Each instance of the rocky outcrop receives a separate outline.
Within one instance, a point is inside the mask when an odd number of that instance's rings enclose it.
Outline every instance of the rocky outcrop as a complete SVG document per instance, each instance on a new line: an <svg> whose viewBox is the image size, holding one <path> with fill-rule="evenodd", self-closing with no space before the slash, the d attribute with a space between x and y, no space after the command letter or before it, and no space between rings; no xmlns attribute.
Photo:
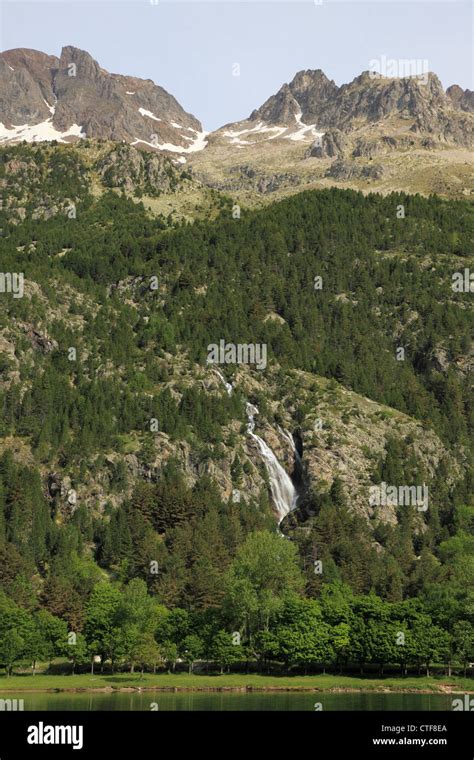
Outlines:
<svg viewBox="0 0 474 760"><path fill-rule="evenodd" d="M336 96L338 89L334 82L329 80L321 70L307 70L298 72L290 84L284 84L276 94L272 96L259 108L253 111L249 118L252 121L263 121L272 124L294 124L296 115L300 113L302 122L309 124L314 123L320 123L324 109L331 100Z"/></svg>
<svg viewBox="0 0 474 760"><path fill-rule="evenodd" d="M423 135L429 135L432 141L437 142L454 143L470 147L474 144L474 117L468 113L460 113L458 118L454 119L450 117L447 113L442 112L435 115L424 114L418 115L411 128L413 132L419 133Z"/></svg>
<svg viewBox="0 0 474 760"><path fill-rule="evenodd" d="M325 132L322 137L318 137L307 152L305 157L328 158L341 157L347 144L347 139L340 129L332 129Z"/></svg>
<svg viewBox="0 0 474 760"><path fill-rule="evenodd" d="M216 189L230 191L236 191L246 189L252 189L261 194L269 194L285 187L298 186L301 182L301 178L296 174L288 172L284 172L269 174L256 169L249 165L239 165L231 168L229 172L230 178L223 182L206 182L212 187Z"/></svg>
<svg viewBox="0 0 474 760"><path fill-rule="evenodd" d="M60 475L55 472L47 474L47 491L50 498L55 503L57 508L64 517L70 517L75 511L78 505L77 491L73 487L71 478L66 475Z"/></svg>
<svg viewBox="0 0 474 760"><path fill-rule="evenodd" d="M38 330L30 326L26 326L25 331L26 335L34 349L39 351L44 354L50 353L58 347L57 342Z"/></svg>
<svg viewBox="0 0 474 760"><path fill-rule="evenodd" d="M292 93L289 84L284 84L278 92L267 100L260 108L253 111L249 118L252 121L263 121L273 124L283 124L295 122L295 117L300 111L299 105Z"/></svg>
<svg viewBox="0 0 474 760"><path fill-rule="evenodd" d="M329 119L342 129L347 129L359 120L375 123L394 115L404 118L415 118L421 115L434 117L441 106L450 106L437 75L429 73L426 84L415 77L397 78L376 78L369 72L364 72L349 84L342 85L334 101L327 104L323 116L325 120Z"/></svg>
<svg viewBox="0 0 474 760"><path fill-rule="evenodd" d="M364 179L380 179L384 174L384 168L381 164L367 165L362 165L352 162L341 160L337 160L330 165L325 175L334 179L341 180Z"/></svg>
<svg viewBox="0 0 474 760"><path fill-rule="evenodd" d="M148 195L157 195L163 192L171 192L176 189L180 181L180 174L168 158L160 154L152 153L145 153L125 144L113 149L97 163L97 169L105 187L120 188L129 193L140 191L144 192Z"/></svg>
<svg viewBox="0 0 474 760"><path fill-rule="evenodd" d="M474 113L474 91L468 89L464 90L457 85L453 85L447 89L446 93L455 107L463 111Z"/></svg>
<svg viewBox="0 0 474 760"><path fill-rule="evenodd" d="M361 137L356 139L354 148L352 152L352 156L366 158L370 160L376 156L386 154L397 150L413 148L416 144L416 138L387 136L383 136L379 138Z"/></svg>

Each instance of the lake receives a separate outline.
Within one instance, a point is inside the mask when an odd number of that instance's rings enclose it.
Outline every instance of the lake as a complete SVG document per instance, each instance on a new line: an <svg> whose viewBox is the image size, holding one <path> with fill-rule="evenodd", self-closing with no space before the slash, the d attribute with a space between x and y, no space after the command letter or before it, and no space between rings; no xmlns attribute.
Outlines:
<svg viewBox="0 0 474 760"><path fill-rule="evenodd" d="M58 693L41 692L3 693L3 698L24 699L24 711L60 710L99 711L148 711L152 710L171 711L315 711L317 702L321 705L323 711L418 711L422 710L437 711L452 711L452 699L457 695L431 694L370 693L355 693L261 692L257 693L229 692L150 692L137 692L95 693L90 692Z"/></svg>

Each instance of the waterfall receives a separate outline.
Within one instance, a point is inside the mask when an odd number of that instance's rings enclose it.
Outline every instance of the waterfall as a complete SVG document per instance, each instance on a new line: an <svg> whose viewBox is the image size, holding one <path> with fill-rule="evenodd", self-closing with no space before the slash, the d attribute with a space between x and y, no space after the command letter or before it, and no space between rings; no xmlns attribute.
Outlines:
<svg viewBox="0 0 474 760"><path fill-rule="evenodd" d="M278 515L278 524L282 521L284 517L296 508L297 496L296 491L291 479L279 462L271 448L266 444L264 440L254 433L255 425L255 416L258 412L258 408L247 402L246 407L248 421L247 430L249 435L256 441L269 475L270 487L273 499Z"/></svg>
<svg viewBox="0 0 474 760"><path fill-rule="evenodd" d="M292 435L287 431L278 426L278 429L281 435L288 440L297 462L300 467L302 466L302 462L300 454L296 448L294 440Z"/></svg>
<svg viewBox="0 0 474 760"><path fill-rule="evenodd" d="M229 396L233 395L231 394L233 389L231 384L226 382L225 378L224 377L221 373L221 372L214 368L214 370L221 380L224 385Z"/></svg>
<svg viewBox="0 0 474 760"><path fill-rule="evenodd" d="M269 476L270 486L274 504L278 514L278 524L280 524L284 517L296 508L297 498L296 490L291 479L279 462L272 450L263 439L254 432L255 426L255 415L258 414L258 409L247 401L246 410L248 422L247 429L248 434L255 440L266 467ZM233 388L231 384L226 382L224 376L217 369L213 368L224 385L229 396L232 395ZM295 457L299 458L292 436L279 428L282 435L290 441Z"/></svg>

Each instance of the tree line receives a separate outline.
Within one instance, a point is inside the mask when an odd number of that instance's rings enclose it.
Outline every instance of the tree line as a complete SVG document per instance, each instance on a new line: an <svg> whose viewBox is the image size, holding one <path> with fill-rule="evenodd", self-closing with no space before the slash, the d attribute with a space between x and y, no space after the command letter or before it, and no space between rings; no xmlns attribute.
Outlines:
<svg viewBox="0 0 474 760"><path fill-rule="evenodd" d="M324 584L318 600L302 596L304 580L299 567L296 547L281 536L267 531L260 531L250 535L239 549L225 576L225 591L221 606L194 613L178 607L169 609L149 594L145 580L137 578L123 584L100 581L94 585L86 605L84 623L81 631L70 631L65 621L45 610L30 611L16 604L2 592L0 596L0 661L9 676L16 664L30 664L34 674L38 663L64 657L71 663L71 672L86 667L111 670L174 671L178 663L187 663L190 673L198 660L219 671L252 666L263 672L277 669L319 672L328 669L339 672L356 667L362 674L366 666L376 666L380 674L389 666L398 668L404 676L410 668L428 673L433 664L466 670L472 656L474 632L468 620L451 620L448 627L420 600L413 599L395 603L385 602L375 594L355 595L347 584L337 582Z"/></svg>

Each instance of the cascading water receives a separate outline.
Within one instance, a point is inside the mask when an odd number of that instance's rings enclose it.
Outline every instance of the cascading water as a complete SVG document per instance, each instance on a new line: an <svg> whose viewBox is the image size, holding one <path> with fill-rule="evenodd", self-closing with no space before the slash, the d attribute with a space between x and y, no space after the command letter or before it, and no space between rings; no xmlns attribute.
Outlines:
<svg viewBox="0 0 474 760"><path fill-rule="evenodd" d="M294 455L297 462L300 467L302 466L302 462L300 454L296 448L294 439L292 435L287 431L278 426L278 429L281 435L287 439L292 449Z"/></svg>
<svg viewBox="0 0 474 760"><path fill-rule="evenodd" d="M291 479L277 459L271 448L266 444L264 440L254 433L255 425L255 416L258 412L258 408L247 402L246 407L248 422L247 429L250 436L256 441L267 468L273 500L278 513L278 524L282 521L284 517L296 507L297 499L296 491Z"/></svg>
<svg viewBox="0 0 474 760"><path fill-rule="evenodd" d="M272 450L263 439L254 432L255 428L255 415L258 414L258 409L250 403L246 403L246 411L248 420L247 429L248 434L255 440L266 467L269 477L270 487L273 499L278 515L278 523L280 524L284 517L290 512L295 509L297 502L297 495L296 490L291 479L279 462ZM222 374L214 368L215 371L224 385L229 396L231 395L233 389L231 384L226 382ZM292 448L296 456L298 456L293 439L290 435L281 431L286 438L291 441Z"/></svg>
<svg viewBox="0 0 474 760"><path fill-rule="evenodd" d="M221 380L224 385L229 396L233 395L231 394L233 389L231 384L226 382L226 381L223 375L216 369L214 369L214 370Z"/></svg>

